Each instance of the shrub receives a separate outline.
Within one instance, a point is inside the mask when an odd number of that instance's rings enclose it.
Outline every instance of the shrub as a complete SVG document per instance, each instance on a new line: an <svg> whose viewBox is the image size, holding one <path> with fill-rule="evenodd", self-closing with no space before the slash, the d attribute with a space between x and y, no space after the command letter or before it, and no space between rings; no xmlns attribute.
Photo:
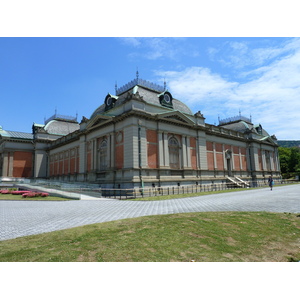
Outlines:
<svg viewBox="0 0 300 300"><path fill-rule="evenodd" d="M12 193L8 190L1 190L1 194L9 194Z"/></svg>
<svg viewBox="0 0 300 300"><path fill-rule="evenodd" d="M24 193L28 193L31 191L12 191L11 194L16 195L23 195Z"/></svg>
<svg viewBox="0 0 300 300"><path fill-rule="evenodd" d="M28 192L28 190L25 194L24 192L22 196L24 198L42 197L48 197L49 195L48 193L40 192Z"/></svg>
<svg viewBox="0 0 300 300"><path fill-rule="evenodd" d="M21 196L24 198L31 198L36 196L36 193L32 192L27 192L29 193L25 193Z"/></svg>

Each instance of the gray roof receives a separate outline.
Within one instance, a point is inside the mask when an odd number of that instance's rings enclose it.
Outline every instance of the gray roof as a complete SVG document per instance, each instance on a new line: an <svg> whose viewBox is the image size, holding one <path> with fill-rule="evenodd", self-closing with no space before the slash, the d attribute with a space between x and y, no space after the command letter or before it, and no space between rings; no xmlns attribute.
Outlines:
<svg viewBox="0 0 300 300"><path fill-rule="evenodd" d="M260 124L254 125L251 123L243 121L237 121L239 122L234 122L222 125L219 126L222 127L232 130L237 131L245 133L248 129L249 130L256 134L266 137L270 136L267 131L262 128L261 134L258 129L259 129Z"/></svg>
<svg viewBox="0 0 300 300"><path fill-rule="evenodd" d="M45 131L50 134L59 135L66 135L77 130L79 130L80 126L78 123L62 121L58 120L52 120L46 124L44 128Z"/></svg>
<svg viewBox="0 0 300 300"><path fill-rule="evenodd" d="M4 137L6 137L18 139L23 139L32 140L33 138L33 134L31 133L26 133L22 132L12 131L2 130L1 128L0 133L0 135Z"/></svg>
<svg viewBox="0 0 300 300"><path fill-rule="evenodd" d="M144 87L139 85L130 90L123 92L123 94L119 95L115 105L115 107L117 107L123 104L126 99L128 92L133 92L133 90L137 91L144 101L150 104L158 106L161 108L162 107L160 103L158 95L161 94L161 91L150 90L150 89ZM181 112L186 114L193 115L192 111L191 111L187 105L182 102L178 100L173 98L173 109ZM97 115L100 114L106 114L105 109L105 104L101 104L92 114L90 118L91 119ZM138 87L137 89L135 88Z"/></svg>

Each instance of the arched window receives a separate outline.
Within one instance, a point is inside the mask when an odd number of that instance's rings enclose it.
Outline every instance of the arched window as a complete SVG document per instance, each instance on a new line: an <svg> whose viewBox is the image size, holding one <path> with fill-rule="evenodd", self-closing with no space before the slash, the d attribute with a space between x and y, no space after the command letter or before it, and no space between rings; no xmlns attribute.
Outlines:
<svg viewBox="0 0 300 300"><path fill-rule="evenodd" d="M178 140L175 137L171 137L169 140L168 145L169 143L169 158L170 168L173 169L180 169L180 165L179 152L180 154L179 147L180 149Z"/></svg>
<svg viewBox="0 0 300 300"><path fill-rule="evenodd" d="M99 151L100 165L100 170L104 170L107 169L107 140L103 140L100 145Z"/></svg>

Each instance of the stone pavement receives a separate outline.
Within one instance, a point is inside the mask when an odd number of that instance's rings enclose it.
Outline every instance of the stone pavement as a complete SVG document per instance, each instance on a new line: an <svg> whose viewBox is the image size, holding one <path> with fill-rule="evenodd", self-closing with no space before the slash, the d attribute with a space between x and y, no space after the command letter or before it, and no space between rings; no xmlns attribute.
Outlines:
<svg viewBox="0 0 300 300"><path fill-rule="evenodd" d="M286 186L275 186L272 192L269 188L257 189L229 193L215 194L196 197L157 201L124 201L108 199L95 200L53 201L0 201L0 241L14 238L59 230L90 224L143 216L169 214L189 212L228 211L257 211L280 212L300 213L300 184Z"/></svg>

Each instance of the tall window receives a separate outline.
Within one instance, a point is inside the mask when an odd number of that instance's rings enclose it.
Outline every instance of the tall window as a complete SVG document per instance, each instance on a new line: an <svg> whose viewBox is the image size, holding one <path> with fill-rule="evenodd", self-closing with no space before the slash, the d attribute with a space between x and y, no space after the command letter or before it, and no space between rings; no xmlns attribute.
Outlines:
<svg viewBox="0 0 300 300"><path fill-rule="evenodd" d="M169 140L169 156L170 168L173 169L178 169L180 168L179 151L179 144L178 140L174 137L171 137Z"/></svg>
<svg viewBox="0 0 300 300"><path fill-rule="evenodd" d="M103 170L107 169L107 140L103 140L100 145L99 153L100 163L100 170Z"/></svg>

